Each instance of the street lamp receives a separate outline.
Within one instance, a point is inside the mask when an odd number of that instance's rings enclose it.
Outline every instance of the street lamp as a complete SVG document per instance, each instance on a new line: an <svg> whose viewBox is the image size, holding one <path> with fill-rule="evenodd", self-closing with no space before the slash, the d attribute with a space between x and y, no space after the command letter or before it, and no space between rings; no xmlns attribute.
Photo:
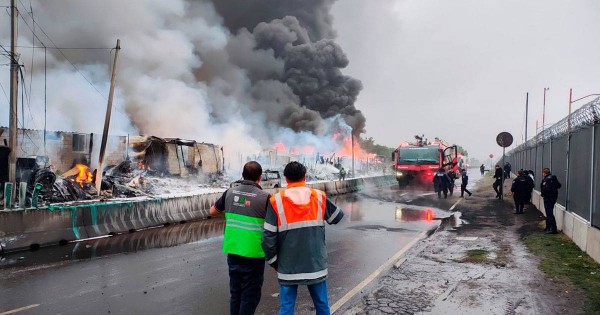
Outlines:
<svg viewBox="0 0 600 315"><path fill-rule="evenodd" d="M546 88L544 88L543 106L542 126L542 128L545 128L545 115L546 97L546 93L550 88L548 87Z"/></svg>

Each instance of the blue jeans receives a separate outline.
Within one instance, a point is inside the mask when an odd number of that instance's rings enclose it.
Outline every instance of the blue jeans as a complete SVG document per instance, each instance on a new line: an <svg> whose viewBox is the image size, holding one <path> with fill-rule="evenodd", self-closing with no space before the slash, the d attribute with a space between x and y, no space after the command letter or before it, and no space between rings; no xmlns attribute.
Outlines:
<svg viewBox="0 0 600 315"><path fill-rule="evenodd" d="M227 257L229 267L230 285L230 315L237 315L254 314L261 298L261 292L264 276L265 258L250 258L229 254Z"/></svg>
<svg viewBox="0 0 600 315"><path fill-rule="evenodd" d="M328 301L326 280L321 282L307 286L315 308L317 315L330 315L330 309ZM280 309L278 313L280 315L294 314L294 309L297 296L297 291L298 285L286 285L280 284Z"/></svg>

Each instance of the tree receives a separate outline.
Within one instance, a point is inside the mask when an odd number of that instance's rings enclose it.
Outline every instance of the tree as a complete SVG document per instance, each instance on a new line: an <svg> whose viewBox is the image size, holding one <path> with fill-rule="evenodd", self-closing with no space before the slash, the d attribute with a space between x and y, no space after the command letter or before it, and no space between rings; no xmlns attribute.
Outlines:
<svg viewBox="0 0 600 315"><path fill-rule="evenodd" d="M369 153L372 153L383 156L387 159L391 158L392 152L396 149L385 146L381 145L375 143L374 139L371 137L364 139L361 136L360 140L360 144L361 148L362 148Z"/></svg>

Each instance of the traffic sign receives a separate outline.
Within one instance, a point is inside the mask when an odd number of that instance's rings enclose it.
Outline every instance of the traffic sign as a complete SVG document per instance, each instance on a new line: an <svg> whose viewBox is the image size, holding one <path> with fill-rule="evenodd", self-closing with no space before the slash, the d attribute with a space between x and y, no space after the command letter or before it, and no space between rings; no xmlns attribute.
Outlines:
<svg viewBox="0 0 600 315"><path fill-rule="evenodd" d="M497 135L496 140L498 145L504 148L509 147L513 142L513 137L510 133L506 132L502 132Z"/></svg>
<svg viewBox="0 0 600 315"><path fill-rule="evenodd" d="M491 159L495 156L493 154L489 154L489 158Z"/></svg>

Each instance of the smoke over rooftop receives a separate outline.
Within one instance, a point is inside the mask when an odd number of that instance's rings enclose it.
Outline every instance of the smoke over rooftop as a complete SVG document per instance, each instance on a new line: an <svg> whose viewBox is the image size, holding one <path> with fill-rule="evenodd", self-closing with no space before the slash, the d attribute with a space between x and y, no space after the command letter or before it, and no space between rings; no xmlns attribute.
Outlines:
<svg viewBox="0 0 600 315"><path fill-rule="evenodd" d="M62 2L31 1L35 18L58 47L112 47L118 37L121 41L114 117L110 132L151 134L164 137L178 137L218 143L241 152L255 150L282 141L305 141L315 145L316 150L331 150L333 144L323 140L339 130L352 131L355 135L364 132L365 118L353 105L362 87L361 82L340 72L350 61L336 42L330 12L333 0L260 0L240 1L227 0L119 1L115 0ZM48 49L48 129L98 132L102 128L111 60L108 50L64 50ZM21 59L26 72L33 71L31 98L32 116L25 121L27 128L38 128L42 126L43 87L44 52L20 47ZM41 43L22 27L19 39L20 46L54 46L46 37L40 35ZM10 26L5 21L0 30L1 43L8 43ZM21 16L32 25L28 9L20 6ZM93 83L100 93L87 84L80 73ZM8 75L3 75L0 81L8 86ZM62 53L75 65L77 70L63 58Z"/></svg>

